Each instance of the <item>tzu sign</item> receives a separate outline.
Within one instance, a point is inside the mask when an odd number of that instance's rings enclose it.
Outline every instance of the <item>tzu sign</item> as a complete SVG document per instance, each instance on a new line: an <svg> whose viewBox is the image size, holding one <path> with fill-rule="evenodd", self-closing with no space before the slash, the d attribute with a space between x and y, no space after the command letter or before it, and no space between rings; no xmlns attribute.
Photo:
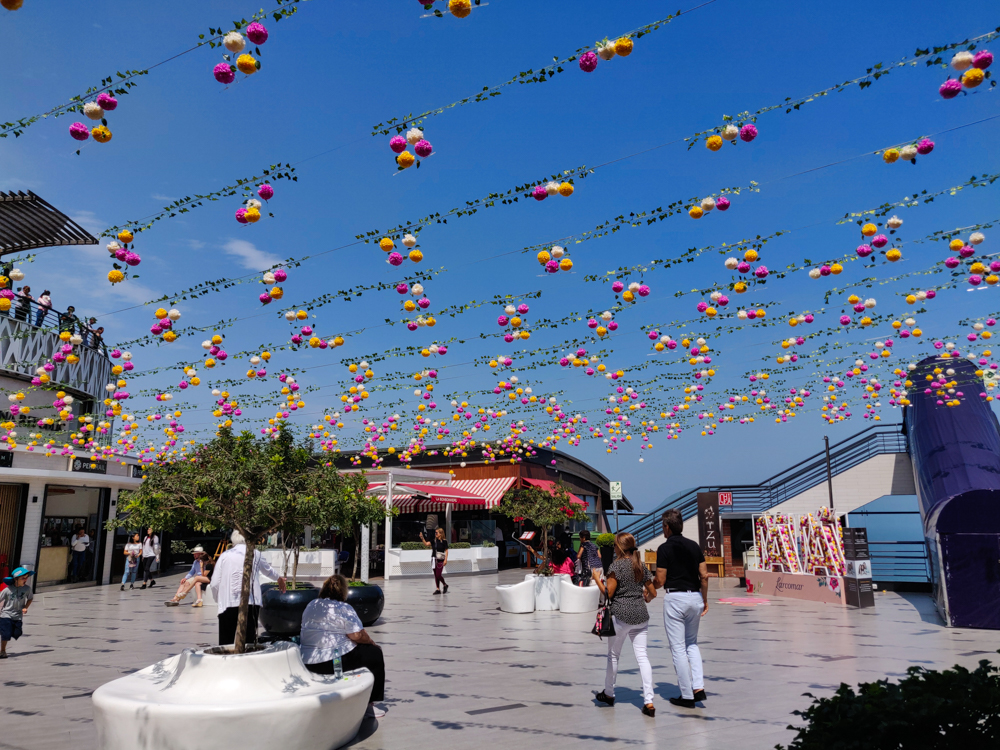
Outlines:
<svg viewBox="0 0 1000 750"><path fill-rule="evenodd" d="M721 526L719 518L720 493L713 492L697 493L698 515L698 526L702 549L705 557L722 557Z"/></svg>

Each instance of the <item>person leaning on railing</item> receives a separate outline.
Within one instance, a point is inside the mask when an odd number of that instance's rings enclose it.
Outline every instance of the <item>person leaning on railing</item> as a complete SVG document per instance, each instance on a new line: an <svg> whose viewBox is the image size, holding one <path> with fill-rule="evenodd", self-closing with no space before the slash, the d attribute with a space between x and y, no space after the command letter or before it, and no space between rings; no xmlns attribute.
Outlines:
<svg viewBox="0 0 1000 750"><path fill-rule="evenodd" d="M41 296L36 301L37 310L35 320L34 327L41 327L43 321L48 313L52 308L52 304L49 290L44 290Z"/></svg>

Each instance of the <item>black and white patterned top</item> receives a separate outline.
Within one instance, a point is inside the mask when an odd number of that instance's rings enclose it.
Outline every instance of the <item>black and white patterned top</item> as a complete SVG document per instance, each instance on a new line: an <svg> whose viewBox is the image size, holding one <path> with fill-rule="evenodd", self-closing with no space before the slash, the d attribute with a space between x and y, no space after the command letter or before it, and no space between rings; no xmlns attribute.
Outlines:
<svg viewBox="0 0 1000 750"><path fill-rule="evenodd" d="M643 595L645 583L653 578L647 569L643 566L643 578L641 582L636 582L632 562L629 558L618 558L609 567L608 576L616 579L617 583L610 607L612 615L622 623L636 625L648 622L649 615Z"/></svg>

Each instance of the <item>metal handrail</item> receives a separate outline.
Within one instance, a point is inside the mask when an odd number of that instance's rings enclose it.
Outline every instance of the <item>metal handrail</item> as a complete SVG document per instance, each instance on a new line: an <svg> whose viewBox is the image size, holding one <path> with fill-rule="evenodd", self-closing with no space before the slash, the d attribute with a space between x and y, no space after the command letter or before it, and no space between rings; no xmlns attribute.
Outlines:
<svg viewBox="0 0 1000 750"><path fill-rule="evenodd" d="M930 555L925 541L876 541L868 540L872 567L872 579L878 581L909 581L926 583L932 580ZM905 546L909 549L888 550L882 551L877 546Z"/></svg>
<svg viewBox="0 0 1000 750"><path fill-rule="evenodd" d="M697 493L727 491L733 494L733 512L750 513L763 512L826 481L826 456L825 449L754 485L705 486L689 489L670 496L654 510L620 529L632 534L640 544L660 534L660 515L668 508L677 508L685 519L697 514ZM889 453L903 453L907 451L907 442L899 424L887 425L873 425L849 438L830 446L831 474L838 475L877 455Z"/></svg>
<svg viewBox="0 0 1000 750"><path fill-rule="evenodd" d="M85 316L77 315L75 323L68 320L66 312L57 310L51 306L47 307L41 305L34 299L28 300L28 306L23 304L24 298L15 292L15 297L11 301L11 306L9 310L0 314L6 315L40 330L57 334L64 330L79 334L84 337L85 345L100 352L103 356L107 356L107 347L103 340L96 341L94 336L95 330L87 326Z"/></svg>

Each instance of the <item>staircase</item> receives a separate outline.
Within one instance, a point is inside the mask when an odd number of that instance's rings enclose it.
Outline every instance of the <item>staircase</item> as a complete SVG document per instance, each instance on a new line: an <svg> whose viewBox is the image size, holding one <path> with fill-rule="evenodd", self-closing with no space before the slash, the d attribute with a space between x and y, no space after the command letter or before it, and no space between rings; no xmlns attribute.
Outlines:
<svg viewBox="0 0 1000 750"><path fill-rule="evenodd" d="M702 492L731 492L733 496L732 513L759 513L767 511L827 481L826 454L825 449L755 485L702 486L671 494L653 511L623 527L621 531L631 533L639 544L644 544L662 533L660 517L667 508L678 508L685 520L697 515L697 493ZM877 456L907 452L907 439L900 424L882 425L873 425L851 437L830 446L831 474L837 476Z"/></svg>

